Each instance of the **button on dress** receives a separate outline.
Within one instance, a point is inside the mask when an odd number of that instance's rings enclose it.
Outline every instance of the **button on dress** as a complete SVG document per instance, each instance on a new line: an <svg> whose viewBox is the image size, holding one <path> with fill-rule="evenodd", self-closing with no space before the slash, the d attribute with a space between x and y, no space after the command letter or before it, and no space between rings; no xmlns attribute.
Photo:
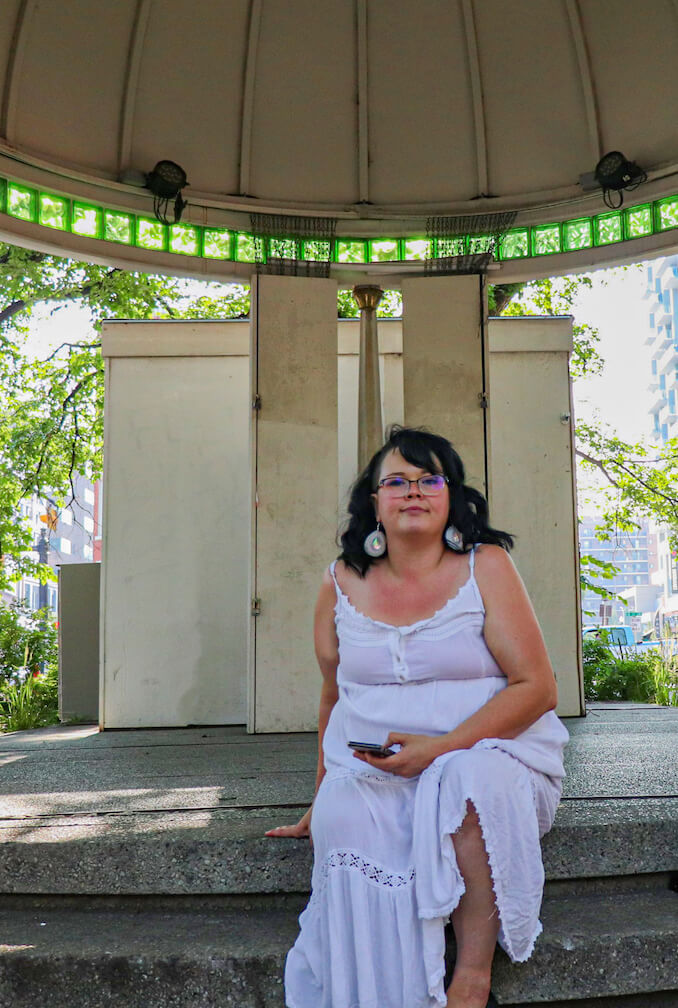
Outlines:
<svg viewBox="0 0 678 1008"><path fill-rule="evenodd" d="M383 743L390 731L434 735L448 733L506 687L507 680L483 640L484 606L474 575L475 550L469 554L469 578L454 597L431 617L400 628L368 617L356 610L335 580L334 563L330 568L336 589L335 623L339 642L338 700L332 711L323 741L326 772L314 801L311 824L314 852L311 899L299 919L300 933L287 958L285 973L286 1008L435 1008L446 1005L444 985L445 925L465 890L451 837L463 823L470 801L477 811L487 852L500 922L499 943L513 961L526 961L542 928L539 917L544 878L539 839L552 826L564 776L563 752L569 733L551 710L515 739L482 739L470 749L442 754L416 778L401 778L354 759L348 740Z"/></svg>

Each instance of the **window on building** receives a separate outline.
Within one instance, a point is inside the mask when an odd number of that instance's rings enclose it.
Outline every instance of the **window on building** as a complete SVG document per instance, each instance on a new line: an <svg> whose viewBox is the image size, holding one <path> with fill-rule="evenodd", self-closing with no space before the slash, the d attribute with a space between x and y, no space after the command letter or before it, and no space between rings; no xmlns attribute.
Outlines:
<svg viewBox="0 0 678 1008"><path fill-rule="evenodd" d="M88 515L84 515L83 520L83 524L85 529L88 533L92 533L94 529L94 522L92 518Z"/></svg>
<svg viewBox="0 0 678 1008"><path fill-rule="evenodd" d="M93 550L91 546L87 544L83 546L83 556L86 561L91 561L93 557Z"/></svg>
<svg viewBox="0 0 678 1008"><path fill-rule="evenodd" d="M72 554L72 549L70 540L62 536L59 541L59 549L61 553L68 555Z"/></svg>
<svg viewBox="0 0 678 1008"><path fill-rule="evenodd" d="M87 504L93 505L95 501L95 496L93 490L90 488L84 488L84 499Z"/></svg>
<svg viewBox="0 0 678 1008"><path fill-rule="evenodd" d="M65 508L60 515L60 520L66 525L71 526L73 523L73 511L69 508Z"/></svg>

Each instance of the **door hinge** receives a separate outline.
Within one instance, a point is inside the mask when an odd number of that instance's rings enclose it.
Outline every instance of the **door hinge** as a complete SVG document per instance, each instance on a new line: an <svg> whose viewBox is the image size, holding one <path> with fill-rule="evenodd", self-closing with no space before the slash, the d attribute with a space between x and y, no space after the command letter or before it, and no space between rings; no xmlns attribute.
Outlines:
<svg viewBox="0 0 678 1008"><path fill-rule="evenodd" d="M260 411L262 407L262 402L260 394L256 393L252 400L252 409L256 411Z"/></svg>
<svg viewBox="0 0 678 1008"><path fill-rule="evenodd" d="M253 597L251 604L251 609L252 615L257 616L261 613L261 599L258 597Z"/></svg>
<svg viewBox="0 0 678 1008"><path fill-rule="evenodd" d="M479 402L482 409L487 409L489 404L488 401L488 394L484 392L480 392L478 395Z"/></svg>

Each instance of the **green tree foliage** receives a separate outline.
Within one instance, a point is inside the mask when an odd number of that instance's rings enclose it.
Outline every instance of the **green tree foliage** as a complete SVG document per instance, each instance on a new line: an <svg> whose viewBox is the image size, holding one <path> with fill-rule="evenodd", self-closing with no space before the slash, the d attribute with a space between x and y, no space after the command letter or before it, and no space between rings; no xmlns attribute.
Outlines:
<svg viewBox="0 0 678 1008"><path fill-rule="evenodd" d="M51 612L44 610L33 612L22 602L14 602L9 605L0 604L0 690L9 684L22 682L26 678L57 663L57 631Z"/></svg>
<svg viewBox="0 0 678 1008"><path fill-rule="evenodd" d="M78 262L0 243L0 553L5 561L0 566L0 589L26 573L46 579L50 570L42 568L31 555L33 531L16 516L20 499L35 494L61 509L74 497L74 476L80 472L95 480L101 471L103 440L103 362L100 350L99 330L103 319L196 318L241 318L249 313L249 290L241 285L199 284L187 280L129 272L117 268ZM83 341L63 344L45 359L36 362L25 353L24 342L37 308L57 311L66 304L77 304L87 311L91 322L91 337Z"/></svg>

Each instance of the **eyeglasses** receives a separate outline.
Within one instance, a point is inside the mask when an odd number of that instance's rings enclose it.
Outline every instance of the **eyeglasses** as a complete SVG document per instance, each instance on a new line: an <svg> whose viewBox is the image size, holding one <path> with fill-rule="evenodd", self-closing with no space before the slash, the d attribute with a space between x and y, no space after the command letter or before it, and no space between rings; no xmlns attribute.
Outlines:
<svg viewBox="0 0 678 1008"><path fill-rule="evenodd" d="M416 485L421 493L426 496L432 496L440 493L449 481L443 474L428 474L413 480L409 480L400 476L387 477L378 483L377 489L382 489L391 497L404 497L409 493L412 485Z"/></svg>

